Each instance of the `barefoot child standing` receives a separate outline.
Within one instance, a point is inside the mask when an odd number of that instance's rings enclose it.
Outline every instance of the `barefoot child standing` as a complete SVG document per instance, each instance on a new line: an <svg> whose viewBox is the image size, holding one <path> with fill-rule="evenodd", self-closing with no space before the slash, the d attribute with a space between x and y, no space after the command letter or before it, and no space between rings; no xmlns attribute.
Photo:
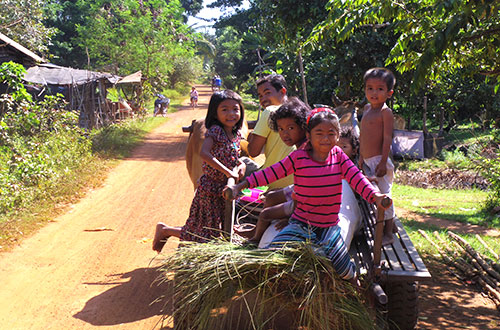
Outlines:
<svg viewBox="0 0 500 330"><path fill-rule="evenodd" d="M377 185L381 193L389 195L391 191L394 173L394 166L389 157L390 150L392 142L394 117L392 111L386 104L386 100L392 96L395 83L395 78L392 72L385 68L372 68L366 72L364 76L365 92L366 97L369 103L365 107L360 126L360 151L359 166L364 172L367 177L376 177ZM384 234L382 242L384 246L393 242L393 230L394 224L393 219L395 215L393 204L385 211Z"/></svg>
<svg viewBox="0 0 500 330"><path fill-rule="evenodd" d="M239 161L240 144L241 136L239 131L244 119L244 110L241 97L233 91L227 90L214 93L211 97L205 121L207 130L201 151L201 156L203 160L203 174L191 205L188 219L183 227L171 227L161 222L157 224L152 248L159 253L170 236L178 237L182 240L205 242L220 235L222 222L224 216L225 202L222 195L222 191L229 177L241 178L245 171L245 165Z"/></svg>
<svg viewBox="0 0 500 330"><path fill-rule="evenodd" d="M191 90L190 95L191 107L194 109L198 104L198 91L195 89L197 88L193 86Z"/></svg>

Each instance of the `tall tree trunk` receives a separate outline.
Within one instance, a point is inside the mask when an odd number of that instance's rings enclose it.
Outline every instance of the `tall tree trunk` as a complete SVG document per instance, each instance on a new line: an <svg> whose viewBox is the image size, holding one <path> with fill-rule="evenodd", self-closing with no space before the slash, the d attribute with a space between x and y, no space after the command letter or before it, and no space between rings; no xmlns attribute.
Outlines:
<svg viewBox="0 0 500 330"><path fill-rule="evenodd" d="M439 132L441 136L443 134L444 126L444 116L445 114L444 107L441 107L440 109L439 128Z"/></svg>
<svg viewBox="0 0 500 330"><path fill-rule="evenodd" d="M300 49L298 53L299 68L301 76L302 81L302 85L304 101L307 105L308 103L307 93L305 77L304 72L303 65L302 52Z"/></svg>
<svg viewBox="0 0 500 330"><path fill-rule="evenodd" d="M427 96L424 96L423 103L423 129L424 134L427 134L428 132L426 124L427 116Z"/></svg>

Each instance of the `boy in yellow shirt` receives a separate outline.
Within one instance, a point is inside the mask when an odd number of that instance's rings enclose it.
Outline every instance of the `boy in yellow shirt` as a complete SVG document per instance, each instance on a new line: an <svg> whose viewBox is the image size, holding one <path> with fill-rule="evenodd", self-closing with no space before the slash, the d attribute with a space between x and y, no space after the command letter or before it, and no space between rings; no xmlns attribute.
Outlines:
<svg viewBox="0 0 500 330"><path fill-rule="evenodd" d="M265 161L262 167L263 169L283 159L296 148L287 146L281 139L278 133L272 130L269 126L269 118L270 114L278 109L287 99L287 85L283 75L273 74L262 78L257 81L257 89L260 104L264 109L253 131L248 138L249 143L248 148L249 155L252 157L258 156L264 147ZM282 188L287 186L293 184L293 176L291 175L269 185L269 189Z"/></svg>

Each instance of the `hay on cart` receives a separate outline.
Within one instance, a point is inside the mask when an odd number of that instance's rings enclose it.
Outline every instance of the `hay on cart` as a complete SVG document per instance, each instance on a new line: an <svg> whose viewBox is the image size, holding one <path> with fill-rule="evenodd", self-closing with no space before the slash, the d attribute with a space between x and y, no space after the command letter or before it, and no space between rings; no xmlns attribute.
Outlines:
<svg viewBox="0 0 500 330"><path fill-rule="evenodd" d="M356 329L376 329L375 321L356 290L347 282L338 278L331 264L330 260L317 254L317 247L304 243L287 245L280 250L254 249L237 245L220 239L205 243L182 243L176 253L165 260L161 270L161 280L172 281L174 286L173 303L174 309L172 315L165 315L164 318L174 317L174 329ZM167 306L172 301L164 301Z"/></svg>

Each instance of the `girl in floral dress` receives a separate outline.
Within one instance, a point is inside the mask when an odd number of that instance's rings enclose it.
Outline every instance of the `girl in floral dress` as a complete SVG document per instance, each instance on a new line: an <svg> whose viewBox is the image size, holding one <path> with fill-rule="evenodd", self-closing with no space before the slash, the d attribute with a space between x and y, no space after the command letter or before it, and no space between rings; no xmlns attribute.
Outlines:
<svg viewBox="0 0 500 330"><path fill-rule="evenodd" d="M239 178L243 177L245 170L245 164L239 160L240 144L241 136L239 131L244 119L244 110L241 97L233 91L227 90L214 93L211 97L205 122L207 130L201 151L201 156L203 160L203 173L190 208L190 213L185 225L181 227L173 227L161 222L157 224L152 248L159 253L170 236L178 237L182 240L202 242L206 242L212 238L221 235L225 206L225 201L222 195L222 191L226 184L229 177Z"/></svg>

